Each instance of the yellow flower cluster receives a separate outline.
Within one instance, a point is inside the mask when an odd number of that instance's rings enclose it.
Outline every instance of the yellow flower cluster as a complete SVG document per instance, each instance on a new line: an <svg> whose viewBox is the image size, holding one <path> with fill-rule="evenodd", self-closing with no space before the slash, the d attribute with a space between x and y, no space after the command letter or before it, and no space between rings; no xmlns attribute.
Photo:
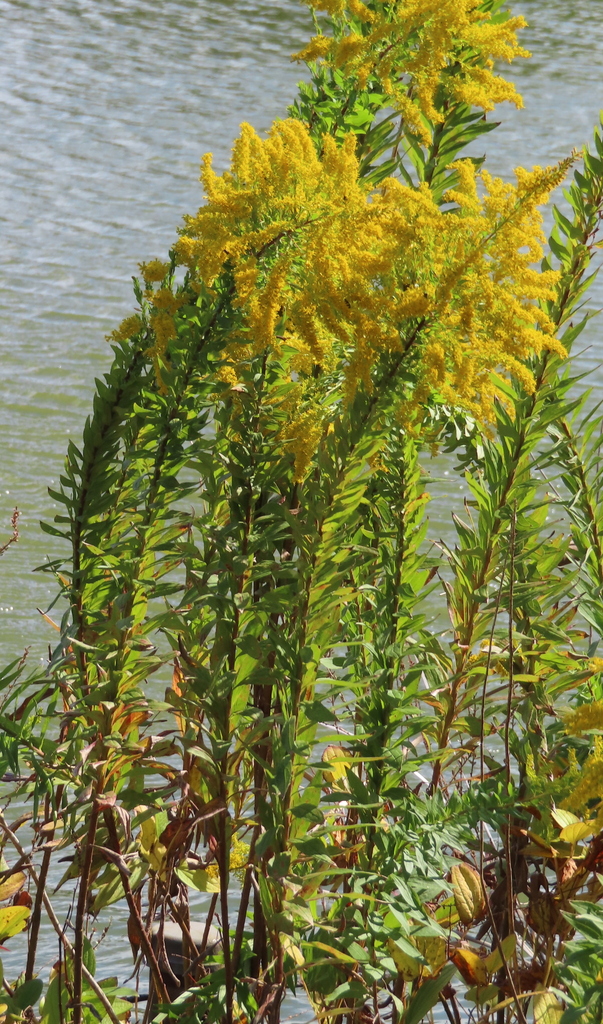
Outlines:
<svg viewBox="0 0 603 1024"><path fill-rule="evenodd" d="M243 875L249 860L250 846L242 840L236 835L231 842L229 863L230 871L236 874L241 882L243 881ZM208 878L213 884L212 891L219 890L219 885L220 877L218 864L214 861L208 864L206 870Z"/></svg>
<svg viewBox="0 0 603 1024"><path fill-rule="evenodd" d="M420 115L437 124L443 118L435 103L436 91L441 88L447 100L466 103L490 111L501 101L510 101L519 107L522 101L514 86L493 72L494 61L508 61L530 54L517 44L517 31L526 25L522 17L513 17L503 21L493 17L480 0L374 0L370 5L354 0L301 0L314 10L326 12L348 28L348 32L316 36L293 59L308 62L323 60L334 68L341 68L363 88L371 75L375 76L400 110L411 129L429 144L430 137ZM454 65L454 74L447 73Z"/></svg>
<svg viewBox="0 0 603 1024"><path fill-rule="evenodd" d="M147 263L141 263L139 267L146 286L145 297L149 304L149 326L151 327L154 341L147 352L153 360L157 377L160 387L164 387L162 380L162 366L169 342L175 336L176 328L174 316L183 303L184 299L163 283L170 269L170 264L155 258ZM137 314L124 319L118 328L106 337L108 341L119 342L126 341L139 333L143 326L142 318ZM155 291L152 284L161 284Z"/></svg>
<svg viewBox="0 0 603 1024"><path fill-rule="evenodd" d="M595 701L591 703L585 703L568 715L566 722L566 726L569 733L573 735L579 735L592 730L599 730L603 731L603 701ZM598 661L602 659L592 659Z"/></svg>
<svg viewBox="0 0 603 1024"><path fill-rule="evenodd" d="M169 264L157 259L138 265L147 286L153 283L158 283L163 281L169 270Z"/></svg>
<svg viewBox="0 0 603 1024"><path fill-rule="evenodd" d="M564 800L563 807L577 814L581 812L586 813L589 817L596 814L593 823L593 831L597 833L603 830L603 737L595 737L594 748L582 768L579 779L570 796Z"/></svg>
<svg viewBox="0 0 603 1024"><path fill-rule="evenodd" d="M175 249L177 260L188 267L193 287L211 289L226 267L230 274L233 304L241 313L225 352L226 361L234 366L254 353L267 351L277 355L286 347L299 380L314 379L323 370L340 373L349 400L361 385L371 390L375 368L385 354L413 360L416 377L415 406L435 391L448 403L465 408L483 420L491 418L495 390L490 371L504 369L530 388L533 382L524 360L545 347L564 353L539 302L552 298L557 274L533 269L542 254L541 204L564 177L568 166L517 172L516 187L482 172L480 188L472 161L457 162L458 186L446 196L453 209L440 209L426 185L416 189L390 178L374 191L360 178L354 138L349 135L340 147L327 135L318 154L306 126L294 119L276 123L264 141L246 124L234 146L231 170L218 177L206 156L202 176L208 203L188 219ZM290 437L297 446L299 479L322 432L317 408L312 428L301 387L299 407L290 418L297 426ZM173 312L168 288L155 292L154 305Z"/></svg>
<svg viewBox="0 0 603 1024"><path fill-rule="evenodd" d="M562 805L574 813L586 812L597 815L593 825L595 833L603 830L603 736L595 736L593 749L582 766L571 793ZM566 717L566 729L570 735L579 735L589 732L603 732L603 700L583 704ZM592 658L589 666L593 672L600 672L603 668L603 659Z"/></svg>
<svg viewBox="0 0 603 1024"><path fill-rule="evenodd" d="M107 340L118 343L124 341L126 341L135 336L139 333L143 326L143 322L140 316L135 314L128 317L123 320L119 327L112 332L107 336Z"/></svg>

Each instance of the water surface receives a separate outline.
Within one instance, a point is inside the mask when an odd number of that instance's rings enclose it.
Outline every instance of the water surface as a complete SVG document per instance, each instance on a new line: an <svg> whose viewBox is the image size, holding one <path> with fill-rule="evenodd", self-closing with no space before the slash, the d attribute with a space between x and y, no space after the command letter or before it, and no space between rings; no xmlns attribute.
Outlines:
<svg viewBox="0 0 603 1024"><path fill-rule="evenodd" d="M264 131L293 98L300 70L288 56L301 46L310 29L308 13L296 0L162 0L0 0L0 101L3 127L0 140L0 344L3 350L0 383L0 527L16 503L22 511L20 543L1 560L0 652L13 657L28 644L39 658L51 636L35 610L53 594L52 581L30 570L61 550L61 544L40 533L38 519L52 517L53 505L45 489L59 478L67 437L77 439L90 405L93 379L107 367L110 355L104 336L133 306L130 280L140 260L165 255L183 214L199 206L198 163L203 152L213 150L218 168L225 165L241 119ZM534 57L510 71L525 96L525 109L499 108L503 124L487 141L491 169L509 178L515 165L554 162L588 138L603 101L603 3L599 0L526 0L517 7L531 22L524 38ZM586 342L592 346L579 363L601 384L599 327L592 329ZM448 521L449 510L438 504L434 515Z"/></svg>
<svg viewBox="0 0 603 1024"><path fill-rule="evenodd" d="M61 552L60 544L39 532L38 519L52 517L54 507L45 489L58 479L68 436L77 440L90 407L93 379L105 370L111 356L104 337L133 307L130 279L140 260L165 255L183 214L199 206L198 163L203 152L213 150L218 168L226 165L231 143L243 118L264 131L293 98L300 70L287 59L309 35L308 11L292 0L7 0L0 0L0 104L2 111L0 146L0 341L3 357L0 378L0 538L7 532L14 503L22 510L21 539L0 561L0 654L3 662L31 644L33 657L41 658L52 633L34 609L45 605L53 591L52 582L30 569ZM603 102L603 3L599 0L525 0L516 7L531 23L524 37L534 56L511 71L525 98L525 109L501 108L502 127L487 139L491 170L509 178L515 165L555 162L588 139ZM597 389L603 384L601 326L592 325L579 363ZM446 480L447 501L435 502L435 520L447 531L452 497L463 498L463 483ZM125 940L107 956L106 970L126 970L130 953ZM56 955L56 943L49 932L44 955L49 964ZM597 289L593 300L603 307L603 290ZM68 893L58 901L60 910L67 909Z"/></svg>

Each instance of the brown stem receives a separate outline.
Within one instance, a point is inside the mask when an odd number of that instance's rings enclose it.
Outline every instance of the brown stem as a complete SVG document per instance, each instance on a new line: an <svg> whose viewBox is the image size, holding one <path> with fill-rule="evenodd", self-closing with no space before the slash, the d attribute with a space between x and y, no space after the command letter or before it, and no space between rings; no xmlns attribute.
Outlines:
<svg viewBox="0 0 603 1024"><path fill-rule="evenodd" d="M249 858L249 862L246 868L242 890L233 948L233 974L236 977L238 971L246 918L252 884L252 872L254 869L253 862L256 839L259 834L259 826L256 826L250 845Z"/></svg>
<svg viewBox="0 0 603 1024"><path fill-rule="evenodd" d="M28 951L25 972L25 981L30 980L34 977L36 955L46 882L51 862L52 848L46 848L44 852L39 874L39 880L36 890L35 898L29 924ZM45 818L48 819L51 810L49 797L45 802ZM57 791L57 806L60 806L63 789L62 785ZM54 826L46 837L48 843L54 838L55 830Z"/></svg>
<svg viewBox="0 0 603 1024"><path fill-rule="evenodd" d="M125 871L119 870L123 889L130 913L136 929L142 950L147 959L159 1001L168 1004L170 1000L157 958L147 931L142 920L139 909L130 886L129 877ZM118 854L122 853L113 810L107 809L104 814L104 818L113 850Z"/></svg>
<svg viewBox="0 0 603 1024"><path fill-rule="evenodd" d="M231 957L228 897L229 867L229 853L226 840L227 830L227 815L222 815L218 826L220 835L219 846L220 898L222 933L222 940L225 976L226 996L226 1013L225 1018L226 1024L233 1024L233 1010L234 984L233 965Z"/></svg>
<svg viewBox="0 0 603 1024"><path fill-rule="evenodd" d="M512 781L510 742L514 684L514 644L513 637L514 615L514 581L516 530L516 520L517 514L515 505L511 519L509 586L508 631L509 665L509 677L504 737L505 761L507 788L508 792ZM507 932L511 933L514 928L514 896L512 854L511 847L511 818L509 815L505 832L506 885L507 895Z"/></svg>
<svg viewBox="0 0 603 1024"><path fill-rule="evenodd" d="M75 951L57 917L53 907L45 891L42 888L44 906L50 922L67 954L74 960L75 956ZM88 984L99 1000L112 1024L121 1024L118 1019L105 993L93 976L83 964L82 966L82 974ZM34 867L29 861L28 857L18 838L7 825L0 812L0 827L16 850L24 860L28 861L27 868L35 886L40 889L40 879Z"/></svg>
<svg viewBox="0 0 603 1024"><path fill-rule="evenodd" d="M496 924L489 897L486 889L484 887L484 893L486 908L492 931L493 937L503 965L503 970L507 977L512 993L512 1000L515 1004L520 1024L527 1024L527 1019L520 1001L520 993L518 993L513 975L506 956Z"/></svg>
<svg viewBox="0 0 603 1024"><path fill-rule="evenodd" d="M73 974L73 1024L82 1024L83 1017L82 1012L83 962L85 930L91 871L96 833L100 811L96 795L93 800L80 879L75 924L75 936Z"/></svg>
<svg viewBox="0 0 603 1024"><path fill-rule="evenodd" d="M11 519L12 534L8 541L1 545L0 546L0 556L4 554L11 545L19 541L18 521L20 513L17 507L15 507Z"/></svg>

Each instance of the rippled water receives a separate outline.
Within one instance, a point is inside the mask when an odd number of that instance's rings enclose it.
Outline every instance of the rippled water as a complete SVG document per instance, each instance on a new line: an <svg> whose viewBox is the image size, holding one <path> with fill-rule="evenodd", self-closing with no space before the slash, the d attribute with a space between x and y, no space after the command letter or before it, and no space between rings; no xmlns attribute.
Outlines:
<svg viewBox="0 0 603 1024"><path fill-rule="evenodd" d="M35 610L52 593L45 577L29 571L61 548L38 530L38 520L54 513L45 488L58 478L68 435L77 439L90 404L93 379L107 366L110 354L103 337L131 308L130 278L140 260L165 254L183 213L199 206L198 163L203 151L214 150L217 166L224 166L240 120L250 120L258 130L265 129L293 97L300 70L287 59L309 34L308 12L293 0L0 0L0 263L0 343L3 351L0 378L0 524L7 523L15 502L22 511L21 540L0 562L0 649L3 662L32 644L32 656L40 657L50 636ZM525 0L516 7L532 23L524 37L534 59L511 70L526 100L525 110L502 109L503 126L488 139L491 169L509 178L515 165L554 162L588 139L603 102L603 3L599 0ZM580 365L600 388L601 325L591 327ZM593 299L603 306L603 290L599 287Z"/></svg>
<svg viewBox="0 0 603 1024"><path fill-rule="evenodd" d="M198 163L203 151L214 150L218 166L224 166L240 120L248 119L261 131L292 100L301 70L288 59L310 30L306 9L293 0L0 0L0 103L3 111L0 144L0 287L2 366L0 377L0 524L6 523L15 502L22 511L22 541L1 560L0 650L13 657L28 643L39 658L50 635L35 610L53 591L46 577L29 572L61 546L40 533L37 523L54 511L45 488L58 477L68 435L77 438L90 404L92 380L106 368L110 354L103 336L131 309L130 278L140 260L166 253L182 215L199 204ZM508 177L514 165L553 162L588 138L603 101L603 5L600 0L526 0L518 6L532 24L525 36L534 57L511 70L526 99L525 110L502 109L503 126L488 138L491 168ZM601 383L598 327L588 335L592 348L581 361Z"/></svg>

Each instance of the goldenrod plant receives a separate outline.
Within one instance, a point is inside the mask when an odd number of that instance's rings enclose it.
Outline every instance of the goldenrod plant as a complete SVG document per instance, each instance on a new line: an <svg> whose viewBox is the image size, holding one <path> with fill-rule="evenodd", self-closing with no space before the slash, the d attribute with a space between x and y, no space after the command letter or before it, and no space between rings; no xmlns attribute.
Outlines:
<svg viewBox="0 0 603 1024"><path fill-rule="evenodd" d="M601 418L572 375L569 352L590 317L582 298L594 275L603 203L603 135L597 126L593 146L549 168L517 169L514 184L491 176L482 157L462 153L497 126L488 116L500 102L522 103L499 63L528 56L516 39L524 23L497 0L307 0L315 34L299 55L309 73L288 113L263 137L244 124L222 175L203 158L204 204L186 220L166 260L148 259L135 282L137 309L111 334L114 362L97 387L81 444L70 443L57 500L64 510L45 530L66 543L66 557L47 566L58 582L58 640L42 682L4 675L0 752L14 794L30 802L29 820L1 819L0 940L29 927L23 974L4 983L3 1019L75 1024L126 1020L274 1024L289 1014L288 990L305 998L309 1016L321 1022L416 1024L425 1021L567 1024L575 1019L598 1021L603 984L583 945L601 925L603 830L600 793L603 545L600 457ZM466 481L469 496L454 514L456 540L444 544L427 514L435 453ZM94 948L117 902L126 909L134 980L98 977ZM74 900L67 921L60 920L48 882L58 861ZM540 208L569 175L572 181L547 244ZM60 952L49 979L39 977L39 934L54 928ZM165 946L168 924L182 934L182 968L175 974ZM190 894L203 893L203 939L191 923Z"/></svg>

